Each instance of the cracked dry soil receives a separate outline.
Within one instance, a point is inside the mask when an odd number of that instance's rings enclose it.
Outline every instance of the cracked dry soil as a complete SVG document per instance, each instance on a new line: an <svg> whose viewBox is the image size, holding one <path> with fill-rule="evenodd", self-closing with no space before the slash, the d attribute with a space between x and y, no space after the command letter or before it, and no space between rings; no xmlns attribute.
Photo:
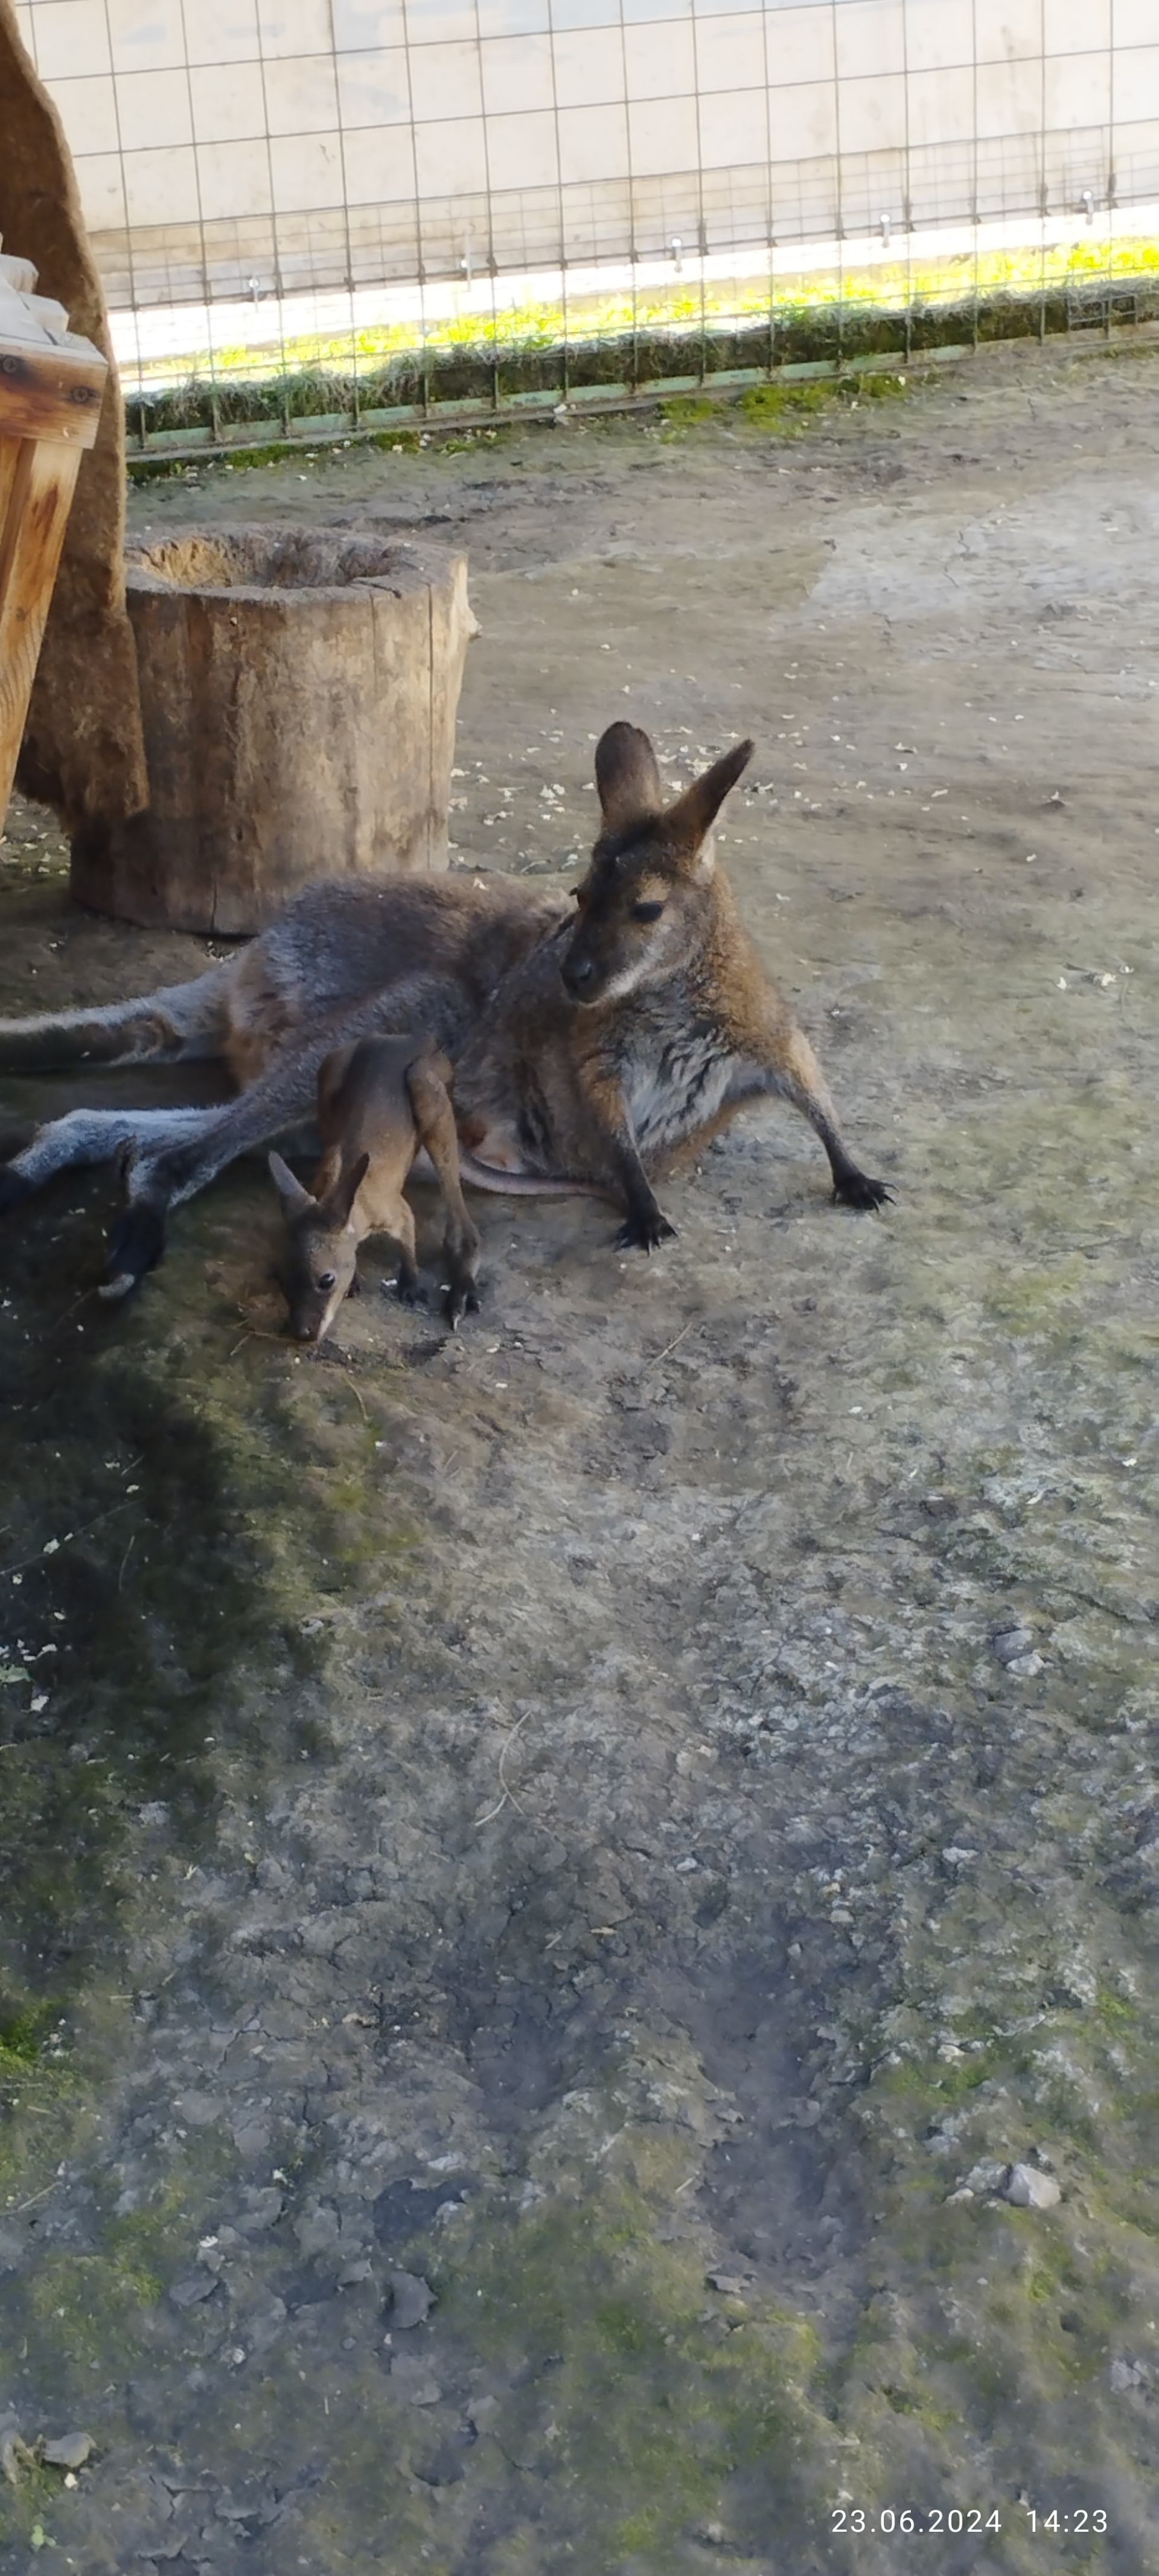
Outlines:
<svg viewBox="0 0 1159 2576"><path fill-rule="evenodd" d="M478 615L461 713L459 863L559 869L592 839L591 742L621 712L652 729L672 775L749 729L759 749L721 848L756 936L822 1047L854 1152L897 1191L880 1222L834 1211L808 1130L774 1110L747 1117L663 1194L680 1239L651 1261L617 1256L598 1207L483 1203L486 1310L455 1343L378 1293L379 1262L320 1361L285 1344L265 1273L276 1213L264 1172L243 1167L175 1221L167 1263L127 1312L95 1300L107 1178L55 1190L5 1236L0 1321L5 1433L0 1765L5 1977L0 2235L0 2436L91 2435L88 2464L66 2471L5 2449L0 2566L264 2576L625 2576L1148 2571L1159 2562L1155 1899L1159 1852L1151 1660L1158 1581L1143 1499L1154 1436L1157 359L1003 353L792 439L734 420L511 433L447 454L345 456L138 490L136 524L223 515L439 526L469 546ZM70 909L57 836L22 807L0 853L4 1009L124 992L196 967L204 944L125 931ZM3 1086L8 1131L83 1092L48 1080Z"/></svg>

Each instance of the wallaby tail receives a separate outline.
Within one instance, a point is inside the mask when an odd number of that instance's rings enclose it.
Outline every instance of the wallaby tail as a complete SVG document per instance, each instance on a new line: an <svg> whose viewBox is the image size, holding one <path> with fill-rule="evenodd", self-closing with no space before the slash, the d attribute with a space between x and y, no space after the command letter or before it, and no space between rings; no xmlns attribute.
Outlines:
<svg viewBox="0 0 1159 2576"><path fill-rule="evenodd" d="M594 1182L523 1171L508 1171L481 1161L460 1145L459 1162L461 1177L466 1184L488 1193L532 1197L596 1197L618 1206L619 1200L612 1186Z"/></svg>
<svg viewBox="0 0 1159 2576"><path fill-rule="evenodd" d="M196 979L121 1003L0 1021L0 1070L31 1073L89 1064L103 1066L216 1058L222 1053L229 1026L227 997L230 967L216 967Z"/></svg>

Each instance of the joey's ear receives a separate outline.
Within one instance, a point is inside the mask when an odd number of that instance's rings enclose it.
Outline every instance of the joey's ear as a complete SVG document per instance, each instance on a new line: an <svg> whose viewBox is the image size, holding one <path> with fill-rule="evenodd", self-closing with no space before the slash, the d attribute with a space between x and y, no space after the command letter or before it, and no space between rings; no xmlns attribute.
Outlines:
<svg viewBox="0 0 1159 2576"><path fill-rule="evenodd" d="M624 721L617 721L605 731L597 746L595 757L596 778L605 829L618 835L657 814L663 806L663 791L653 747L644 731Z"/></svg>
<svg viewBox="0 0 1159 2576"><path fill-rule="evenodd" d="M345 1226L349 1221L355 1199L369 1168L370 1153L363 1153L355 1162L344 1170L327 1194L321 1207L325 1220L329 1226Z"/></svg>
<svg viewBox="0 0 1159 2576"><path fill-rule="evenodd" d="M278 1153L274 1151L268 1155L268 1166L278 1192L287 1219L291 1221L316 1205L310 1193L296 1178Z"/></svg>
<svg viewBox="0 0 1159 2576"><path fill-rule="evenodd" d="M691 785L669 810L666 819L669 829L690 858L698 853L726 797L750 761L755 746L752 740L746 740L725 754Z"/></svg>

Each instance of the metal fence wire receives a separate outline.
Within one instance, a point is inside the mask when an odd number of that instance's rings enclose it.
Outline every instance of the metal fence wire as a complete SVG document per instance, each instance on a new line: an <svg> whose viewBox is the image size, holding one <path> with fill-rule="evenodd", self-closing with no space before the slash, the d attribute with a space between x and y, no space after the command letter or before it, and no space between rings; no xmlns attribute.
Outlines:
<svg viewBox="0 0 1159 2576"><path fill-rule="evenodd" d="M1152 1L1033 0L795 0L787 6L715 0L22 0L23 38L62 112L112 316L134 450L140 457L368 433L384 437L792 377L868 370L1005 336L1137 327L1159 319L1159 24Z"/></svg>

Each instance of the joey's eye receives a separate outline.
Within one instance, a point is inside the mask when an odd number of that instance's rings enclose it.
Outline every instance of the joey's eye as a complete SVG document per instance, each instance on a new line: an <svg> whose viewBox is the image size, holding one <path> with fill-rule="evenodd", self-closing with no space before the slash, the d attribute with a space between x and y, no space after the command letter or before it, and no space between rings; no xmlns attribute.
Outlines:
<svg viewBox="0 0 1159 2576"><path fill-rule="evenodd" d="M328 1291L336 1285L336 1274L332 1271L328 1271L320 1275L316 1282L317 1287L321 1290Z"/></svg>
<svg viewBox="0 0 1159 2576"><path fill-rule="evenodd" d="M653 922L661 916L665 908L664 902L659 900L637 902L632 907L632 919L644 923Z"/></svg>

